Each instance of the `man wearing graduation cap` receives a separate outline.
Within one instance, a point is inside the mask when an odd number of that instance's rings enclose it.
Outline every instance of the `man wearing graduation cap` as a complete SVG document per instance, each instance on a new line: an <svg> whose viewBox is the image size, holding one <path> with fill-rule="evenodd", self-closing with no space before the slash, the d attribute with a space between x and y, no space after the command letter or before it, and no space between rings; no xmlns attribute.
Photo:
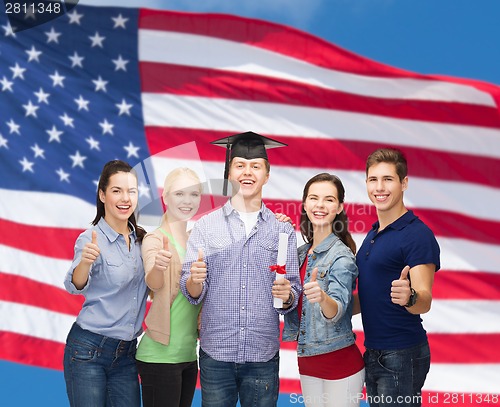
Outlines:
<svg viewBox="0 0 500 407"><path fill-rule="evenodd" d="M247 132L212 142L227 148L225 178L232 185L232 196L223 207L203 217L196 222L188 241L180 289L192 304L203 302L200 335L200 377L203 407L235 406L239 397L241 406L276 406L279 390L279 314L290 312L296 307L301 290L298 265L297 246L295 231L290 223L278 221L262 201L262 189L269 179L269 165L266 148L280 147L284 144L252 132ZM275 273L270 271L277 262L279 233L286 233L288 237L285 278L275 282ZM280 298L283 302L282 308L274 308L273 298Z"/></svg>

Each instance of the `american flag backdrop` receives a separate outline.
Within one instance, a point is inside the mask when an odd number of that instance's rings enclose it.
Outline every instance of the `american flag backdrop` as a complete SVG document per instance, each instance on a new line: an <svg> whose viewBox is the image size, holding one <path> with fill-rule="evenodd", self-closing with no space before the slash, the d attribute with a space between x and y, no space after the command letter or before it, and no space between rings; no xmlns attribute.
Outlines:
<svg viewBox="0 0 500 407"><path fill-rule="evenodd" d="M298 226L303 185L313 175L326 171L340 176L346 188L346 206L352 232L358 245L376 218L365 191L364 166L367 155L378 147L390 145L401 148L409 158L409 187L404 202L434 231L440 244L442 269L435 277L433 309L422 317L431 344L432 364L424 389L423 405L500 405L500 210L500 87L470 80L417 74L371 61L308 34L285 26L227 15L183 13L138 9L76 6L69 14L35 28L15 33L4 15L0 19L0 359L61 370L65 338L83 300L65 293L62 282L72 258L74 240L94 217L96 182L104 163L117 157L143 170L139 192L144 203L154 201L169 169L181 165L195 168L206 181L222 178L224 151L208 142L228 135L251 130L287 143L289 147L270 151L271 177L264 190L265 201L273 210L289 214ZM281 392L300 393L294 345L282 344ZM223 199L208 185L204 210L217 206ZM364 336L359 317L353 318L361 350Z"/></svg>

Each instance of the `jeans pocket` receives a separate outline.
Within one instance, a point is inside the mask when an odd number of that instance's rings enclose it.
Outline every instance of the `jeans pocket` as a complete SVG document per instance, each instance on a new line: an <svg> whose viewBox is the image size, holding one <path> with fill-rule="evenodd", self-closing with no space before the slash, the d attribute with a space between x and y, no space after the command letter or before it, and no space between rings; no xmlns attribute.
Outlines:
<svg viewBox="0 0 500 407"><path fill-rule="evenodd" d="M95 360L98 356L98 350L95 346L91 346L77 342L73 342L72 344L68 346L68 350L72 361L77 362L90 362Z"/></svg>
<svg viewBox="0 0 500 407"><path fill-rule="evenodd" d="M399 373L403 370L404 358L401 353L396 351L397 352L384 352L379 356L378 361L379 365L385 370L391 373L395 374Z"/></svg>

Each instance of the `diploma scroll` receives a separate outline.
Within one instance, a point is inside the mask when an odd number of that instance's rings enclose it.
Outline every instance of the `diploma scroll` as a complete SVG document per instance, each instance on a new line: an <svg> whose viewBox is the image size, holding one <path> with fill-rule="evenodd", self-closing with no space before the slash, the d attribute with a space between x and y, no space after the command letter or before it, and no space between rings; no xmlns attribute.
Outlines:
<svg viewBox="0 0 500 407"><path fill-rule="evenodd" d="M275 280L279 280L285 278L285 268L287 256L288 240L288 234L284 233L279 233L279 239L277 259L277 266L273 268L276 273ZM279 298L273 298L274 306L276 308L283 308L283 300Z"/></svg>

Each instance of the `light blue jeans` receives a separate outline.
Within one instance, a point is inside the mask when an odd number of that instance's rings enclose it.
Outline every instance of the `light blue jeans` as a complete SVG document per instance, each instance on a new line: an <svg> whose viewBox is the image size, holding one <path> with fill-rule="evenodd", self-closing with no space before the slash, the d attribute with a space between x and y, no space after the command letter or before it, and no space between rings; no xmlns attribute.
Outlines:
<svg viewBox="0 0 500 407"><path fill-rule="evenodd" d="M68 334L64 355L64 374L70 407L140 407L141 403L140 396L140 389L135 359L136 349L136 340L130 341L122 341L103 336L83 329L75 323Z"/></svg>
<svg viewBox="0 0 500 407"><path fill-rule="evenodd" d="M275 407L277 403L279 390L279 356L278 352L271 360L264 362L257 362L237 363L217 361L210 357L200 348L199 354L200 380L202 395L202 407L227 407L236 406L238 396L242 407Z"/></svg>
<svg viewBox="0 0 500 407"><path fill-rule="evenodd" d="M421 407L421 391L430 367L430 350L427 341L414 347L400 350L379 350L367 349L364 354L367 397L370 407L390 406L395 407Z"/></svg>

